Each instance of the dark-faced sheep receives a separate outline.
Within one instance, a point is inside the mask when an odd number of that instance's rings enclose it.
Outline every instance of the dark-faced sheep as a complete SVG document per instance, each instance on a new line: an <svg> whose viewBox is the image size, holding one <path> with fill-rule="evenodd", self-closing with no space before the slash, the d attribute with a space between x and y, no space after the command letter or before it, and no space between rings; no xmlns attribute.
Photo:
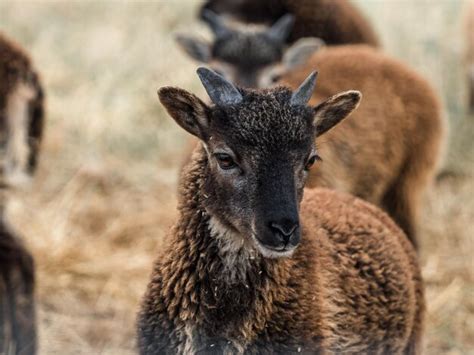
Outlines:
<svg viewBox="0 0 474 355"><path fill-rule="evenodd" d="M183 34L176 36L177 42L184 51L192 58L199 62L210 66L216 71L221 73L238 85L248 87L265 87L269 84L263 80L272 75L275 69L284 59L284 53L287 48L286 41L293 25L293 18L290 14L284 16L268 29L256 28L249 29L233 28L226 25L222 17L207 10L204 15L215 35L212 41L208 42ZM300 41L293 46L301 48L303 43L307 51L314 51L323 45L323 41L313 38Z"/></svg>
<svg viewBox="0 0 474 355"><path fill-rule="evenodd" d="M206 20L205 10L211 10L220 14L229 15L241 21L272 24L286 14L294 15L295 25L288 38L288 42L291 43L301 38L308 37L318 37L324 40L328 45L355 44L365 44L377 47L379 42L375 33L370 24L360 11L347 0L208 0L201 9L201 16Z"/></svg>
<svg viewBox="0 0 474 355"><path fill-rule="evenodd" d="M17 45L0 34L0 162L2 185L9 185L16 184L29 177L35 170L37 163L44 122L44 93L37 74L28 55Z"/></svg>
<svg viewBox="0 0 474 355"><path fill-rule="evenodd" d="M160 100L178 124L202 141L183 172L180 183L179 219L169 235L168 244L157 259L150 284L143 300L138 323L140 354L177 354L211 353L216 354L349 353L410 354L419 353L423 322L424 303L421 277L414 250L404 234L383 212L363 201L345 194L323 189L303 190L309 171L322 155L314 141L351 113L359 103L360 93L356 91L341 92L314 107L308 105L315 83L314 73L293 93L285 88L257 91L238 89L214 72L201 68L198 73L214 105L209 106L192 94L182 89L167 87L159 91Z"/></svg>
<svg viewBox="0 0 474 355"><path fill-rule="evenodd" d="M302 38L288 47L286 42L294 26L294 16L287 14L280 18L269 28L254 27L246 28L229 26L222 17L208 10L203 10L203 17L209 25L215 35L211 42L202 40L190 35L181 34L176 37L178 45L192 58L202 64L206 64L229 79L235 84L246 87L267 87L279 80L282 65L286 70L300 66L314 52L323 46L324 42L320 38L312 37Z"/></svg>

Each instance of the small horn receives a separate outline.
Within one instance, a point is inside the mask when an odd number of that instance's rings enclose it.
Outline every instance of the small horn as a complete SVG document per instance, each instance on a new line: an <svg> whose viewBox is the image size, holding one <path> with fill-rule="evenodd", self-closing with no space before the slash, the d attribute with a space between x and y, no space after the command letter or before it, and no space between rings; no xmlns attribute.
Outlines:
<svg viewBox="0 0 474 355"><path fill-rule="evenodd" d="M212 11L205 8L202 12L202 19L209 25L211 29L214 33L216 37L222 37L231 32L225 24L221 17Z"/></svg>
<svg viewBox="0 0 474 355"><path fill-rule="evenodd" d="M212 102L218 106L222 106L233 105L240 103L243 99L242 95L234 85L230 82L220 75L209 69L204 67L197 68L197 73L202 83Z"/></svg>
<svg viewBox="0 0 474 355"><path fill-rule="evenodd" d="M293 27L295 21L295 17L291 14L287 14L283 16L277 21L273 24L267 32L267 35L274 40L280 43L284 43L290 34Z"/></svg>
<svg viewBox="0 0 474 355"><path fill-rule="evenodd" d="M292 95L289 103L293 106L303 106L307 104L311 97L313 93L315 87L317 75L318 73L315 71L313 71L298 88Z"/></svg>

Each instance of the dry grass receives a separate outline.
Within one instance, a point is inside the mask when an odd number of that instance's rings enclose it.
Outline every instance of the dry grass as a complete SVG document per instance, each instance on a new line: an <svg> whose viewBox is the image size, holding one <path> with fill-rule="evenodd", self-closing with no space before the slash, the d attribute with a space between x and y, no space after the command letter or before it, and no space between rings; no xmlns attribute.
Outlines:
<svg viewBox="0 0 474 355"><path fill-rule="evenodd" d="M155 2L0 2L0 28L30 49L43 75L48 95L48 126L40 170L32 187L14 195L9 210L11 223L23 234L37 261L41 353L47 354L134 354L134 325L137 306L148 279L154 255L174 217L176 178L186 137L166 116L155 99L158 86L174 84L203 94L194 74L194 65L177 50L170 34L178 30L190 30L207 33L193 18L197 0ZM448 159L450 171L463 172L464 176L446 177L433 188L427 200L422 229L422 264L427 287L427 298L429 309L426 341L428 354L462 354L474 351L473 253L474 191L472 172L465 169L472 160L473 119L463 119L463 91L460 28L461 1L384 1L358 0L372 19L383 38L387 51L409 62L432 80L444 97L453 128L454 144Z"/></svg>

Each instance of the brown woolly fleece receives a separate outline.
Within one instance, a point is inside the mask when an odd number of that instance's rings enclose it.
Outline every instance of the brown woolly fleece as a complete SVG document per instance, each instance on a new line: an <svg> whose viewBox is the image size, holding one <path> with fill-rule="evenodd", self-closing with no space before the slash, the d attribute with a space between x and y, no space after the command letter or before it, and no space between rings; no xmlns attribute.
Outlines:
<svg viewBox="0 0 474 355"><path fill-rule="evenodd" d="M20 242L5 225L3 221L0 224L0 354L12 354L31 355L36 353L35 303L34 300L34 264L33 259L29 252L22 246Z"/></svg>
<svg viewBox="0 0 474 355"><path fill-rule="evenodd" d="M293 14L295 18L294 28L289 38L290 43L304 37L318 37L324 40L328 45L353 44L367 44L375 47L379 47L379 41L369 22L358 9L347 0L243 0L239 1L229 0L209 0L204 4L203 9L209 9L218 13L229 14L245 22L268 22L273 23L287 13Z"/></svg>
<svg viewBox="0 0 474 355"><path fill-rule="evenodd" d="M315 92L310 102L315 104L332 95L345 90L359 90L363 95L363 100L357 110L347 119L325 135L318 143L320 154L324 161L319 168L312 171L307 185L333 188L340 191L348 192L383 208L398 224L405 232L416 247L416 228L422 194L433 177L439 162L444 139L445 124L442 118L440 103L432 88L424 79L401 63L367 46L357 45L324 48L315 54L301 68L286 75L280 83L293 88L297 87L310 71L317 70L319 74Z"/></svg>
<svg viewBox="0 0 474 355"><path fill-rule="evenodd" d="M36 168L43 131L44 121L44 94L38 74L33 67L29 56L15 43L8 39L0 33L0 134L4 135L8 133L6 111L9 98L20 83L29 87L33 90L34 95L28 105L29 106L28 139L29 150L28 163L28 169L31 174Z"/></svg>
<svg viewBox="0 0 474 355"><path fill-rule="evenodd" d="M155 266L139 317L139 344L141 354L212 353L219 354L334 353L419 354L424 310L422 282L415 252L403 233L383 212L363 201L345 194L325 189L307 189L301 206L302 238L301 243L291 258L268 259L257 255L246 261L250 264L244 279L229 284L226 273L230 271L223 266L223 257L218 250L216 238L210 235L208 215L202 206L203 196L201 191L207 168L207 154L199 146L183 173L180 188L179 219L168 238L169 246L162 250Z"/></svg>

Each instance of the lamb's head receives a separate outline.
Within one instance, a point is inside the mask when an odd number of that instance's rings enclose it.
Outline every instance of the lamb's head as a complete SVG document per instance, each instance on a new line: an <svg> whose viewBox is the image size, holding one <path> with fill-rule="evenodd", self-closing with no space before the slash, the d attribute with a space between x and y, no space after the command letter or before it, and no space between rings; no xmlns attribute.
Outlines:
<svg viewBox="0 0 474 355"><path fill-rule="evenodd" d="M214 39L211 44L192 36L182 35L177 36L177 42L189 56L201 63L205 63L237 85L245 87L257 88L268 87L278 80L285 72L294 68L305 62L307 58L323 45L322 40L315 38L303 38L290 47L286 47L286 40L291 31L294 20L293 16L289 14L285 15L268 29L259 29L247 30L231 28L227 26L222 18L209 10L204 10L202 16L214 32Z"/></svg>
<svg viewBox="0 0 474 355"><path fill-rule="evenodd" d="M348 91L332 97L314 108L307 104L315 85L316 73L312 73L294 93L283 87L257 91L237 88L217 73L200 67L198 74L214 105L209 106L194 95L178 88L166 87L159 90L159 98L169 113L181 127L201 140L207 155L206 175L202 188L203 203L207 212L223 226L233 233L227 234L241 237L265 256L272 257L290 255L299 243L300 231L298 211L306 178L309 171L318 158L315 142L316 137L326 132L356 108L362 95L356 91Z"/></svg>

